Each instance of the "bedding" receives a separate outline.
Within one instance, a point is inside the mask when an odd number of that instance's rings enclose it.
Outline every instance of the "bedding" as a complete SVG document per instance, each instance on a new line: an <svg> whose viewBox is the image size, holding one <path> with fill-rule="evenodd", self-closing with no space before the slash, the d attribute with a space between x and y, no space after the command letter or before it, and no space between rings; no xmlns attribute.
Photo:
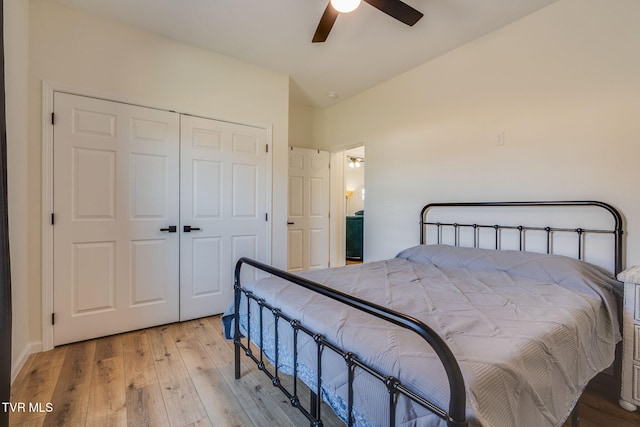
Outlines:
<svg viewBox="0 0 640 427"><path fill-rule="evenodd" d="M613 362L616 344L620 339L614 294L621 291L621 285L606 271L593 265L563 256L435 245L420 245L403 251L394 259L302 273L306 278L416 318L435 330L450 347L462 369L467 395L467 416L470 426L561 426L589 380ZM243 287L324 336L336 345L353 351L359 357L382 371L400 378L404 384L445 409L448 405L448 385L442 364L428 345L413 333L277 278L269 277ZM383 425L388 418L388 393L385 385L356 369L354 410L356 426ZM322 396L343 420L347 420L347 372L345 360L325 349L322 360ZM444 421L401 396L398 400L396 426L445 426ZM311 338L298 334L298 375L310 388L315 389L316 346ZM289 375L293 370L292 331L284 321L278 326L280 350L278 368ZM274 362L273 318L268 312L264 317L265 329L263 351ZM257 309L251 308L251 340L259 344ZM246 301L242 301L240 314L241 332L247 334Z"/></svg>

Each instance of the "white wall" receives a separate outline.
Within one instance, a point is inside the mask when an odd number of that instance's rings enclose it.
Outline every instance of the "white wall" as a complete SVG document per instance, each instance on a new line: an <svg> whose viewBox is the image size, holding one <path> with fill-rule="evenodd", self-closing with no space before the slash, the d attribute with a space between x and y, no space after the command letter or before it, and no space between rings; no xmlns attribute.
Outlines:
<svg viewBox="0 0 640 427"><path fill-rule="evenodd" d="M3 0L4 23L5 75L7 135L9 222L12 287L12 336L12 380L29 354L29 278L30 274L28 261L29 253L28 239L29 225L25 214L28 210L28 184L29 180L28 165L28 83L29 3L22 0Z"/></svg>
<svg viewBox="0 0 640 427"><path fill-rule="evenodd" d="M627 265L640 264L640 200L637 189L640 178L640 79L640 34L638 27L640 4L637 0L561 0L548 7L328 109L317 115L323 129L320 148L329 149L362 141L366 143L367 186L365 244L367 261L394 256L398 250L418 242L419 209L428 202L557 199L596 199L611 203L624 213L627 223ZM496 136L503 132L505 145L495 146Z"/></svg>
<svg viewBox="0 0 640 427"><path fill-rule="evenodd" d="M303 148L313 148L315 145L313 130L314 123L313 116L314 108L295 98L295 96L290 96L289 105L289 145L291 146Z"/></svg>
<svg viewBox="0 0 640 427"><path fill-rule="evenodd" d="M54 82L142 102L148 105L207 115L212 117L260 125L271 125L273 130L273 152L272 263L286 269L286 209L289 77L204 50L188 46L147 32L48 2L32 0L30 13L29 140L28 172L30 177L28 193L30 297L29 310L30 338L33 342L41 338L41 280L40 276L41 250L41 168L42 80Z"/></svg>

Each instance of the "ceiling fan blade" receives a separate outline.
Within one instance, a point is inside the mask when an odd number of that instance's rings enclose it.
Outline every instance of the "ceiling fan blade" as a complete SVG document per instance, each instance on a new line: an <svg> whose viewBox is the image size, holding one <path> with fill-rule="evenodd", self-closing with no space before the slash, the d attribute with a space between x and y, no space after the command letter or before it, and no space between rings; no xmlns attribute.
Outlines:
<svg viewBox="0 0 640 427"><path fill-rule="evenodd" d="M312 40L313 43L320 42L324 42L327 38L339 14L339 13L329 2L322 16Z"/></svg>
<svg viewBox="0 0 640 427"><path fill-rule="evenodd" d="M412 26L424 16L423 14L400 0L363 0L383 12L407 25Z"/></svg>

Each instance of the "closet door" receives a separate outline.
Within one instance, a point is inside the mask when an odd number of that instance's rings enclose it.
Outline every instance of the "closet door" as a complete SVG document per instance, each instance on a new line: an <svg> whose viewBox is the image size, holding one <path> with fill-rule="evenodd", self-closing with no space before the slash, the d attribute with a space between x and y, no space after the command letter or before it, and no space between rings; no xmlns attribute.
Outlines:
<svg viewBox="0 0 640 427"><path fill-rule="evenodd" d="M181 242L180 256L181 260L180 319L185 320L220 313L227 309L233 298L233 274L235 263L242 256L267 261L267 133L264 129L184 115L181 118ZM243 281L254 279L256 274L248 268L243 268Z"/></svg>
<svg viewBox="0 0 640 427"><path fill-rule="evenodd" d="M54 96L55 123L54 128L54 341L56 345L177 321L179 316L179 235L171 226L177 227L179 219L179 115L174 113L57 92Z"/></svg>

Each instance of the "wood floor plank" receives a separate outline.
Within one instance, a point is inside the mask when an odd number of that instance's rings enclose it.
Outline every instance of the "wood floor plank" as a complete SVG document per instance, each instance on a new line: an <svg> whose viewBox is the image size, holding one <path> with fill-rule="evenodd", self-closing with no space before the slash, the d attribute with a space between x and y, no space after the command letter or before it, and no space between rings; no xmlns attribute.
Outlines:
<svg viewBox="0 0 640 427"><path fill-rule="evenodd" d="M66 355L67 347L60 347L49 351L36 354L31 356L15 380L11 390L11 401L27 403L34 402L43 404L50 403L53 395L60 372ZM16 425L20 424L29 425L41 425L46 414L41 413L25 412L10 412L10 422ZM41 421L34 421L36 424L31 423L31 420L37 420Z"/></svg>
<svg viewBox="0 0 640 427"><path fill-rule="evenodd" d="M206 412L177 349L171 333L172 329L179 328L181 325L173 324L147 330L150 346L155 362L155 366L164 402L171 425L183 426L207 418Z"/></svg>
<svg viewBox="0 0 640 427"><path fill-rule="evenodd" d="M127 425L131 427L142 426L169 426L169 420L164 403L155 367L155 362L149 344L147 333L145 330L123 334L122 341L126 410Z"/></svg>
<svg viewBox="0 0 640 427"><path fill-rule="evenodd" d="M130 385L126 391L127 426L132 427L146 426L153 427L165 427L170 426L170 422L163 399L161 389L159 383L138 386Z"/></svg>
<svg viewBox="0 0 640 427"><path fill-rule="evenodd" d="M51 400L54 410L45 416L44 425L49 426L85 425L90 385L91 381L96 342L95 339L78 343L68 347L63 365Z"/></svg>
<svg viewBox="0 0 640 427"><path fill-rule="evenodd" d="M227 385L232 391L243 406L247 414L252 420L254 425L262 425L295 426L300 424L304 419L301 414L297 414L296 419L291 420L282 409L279 402L275 402L264 385L264 374L256 370L255 365L247 360L242 360L243 366L243 374L239 380L235 380L233 364L233 352L229 352L229 346L222 336L221 331L214 328L214 323L209 320L212 318L206 318L193 330L200 339L222 376ZM219 317L215 317L215 322L219 323Z"/></svg>
<svg viewBox="0 0 640 427"><path fill-rule="evenodd" d="M195 422L184 426L182 427L203 427L210 426L211 424L209 420L200 420ZM216 423L214 426L214 427L218 427L217 420Z"/></svg>
<svg viewBox="0 0 640 427"><path fill-rule="evenodd" d="M227 385L218 369L210 358L206 350L196 335L193 328L198 326L198 321L191 321L186 324L191 327L187 330L181 330L179 336L174 335L177 347L210 419L216 421L216 426L227 427L250 425L251 421L243 409L241 404L232 393L225 393Z"/></svg>
<svg viewBox="0 0 640 427"><path fill-rule="evenodd" d="M618 406L617 401L608 400L598 396L594 393L588 391L583 394L580 400L579 407L579 415L582 421L580 427L601 426L630 427L636 427L640 426L640 413L637 411L632 413L623 410ZM611 413L617 413L615 424L611 424Z"/></svg>
<svg viewBox="0 0 640 427"><path fill-rule="evenodd" d="M44 420L45 416L43 415L37 418L33 418L26 420L22 422L17 422L10 420L10 426L17 427L39 427L44 426Z"/></svg>
<svg viewBox="0 0 640 427"><path fill-rule="evenodd" d="M127 388L143 387L150 384L158 384L158 379L146 331L136 331L123 335L122 341L124 364L125 383Z"/></svg>
<svg viewBox="0 0 640 427"><path fill-rule="evenodd" d="M123 355L123 334L108 336L100 339L96 341L96 348L94 357L95 361L106 359Z"/></svg>
<svg viewBox="0 0 640 427"><path fill-rule="evenodd" d="M94 365L89 395L86 426L127 426L126 391L125 387L123 358L121 355L104 359L97 360Z"/></svg>

